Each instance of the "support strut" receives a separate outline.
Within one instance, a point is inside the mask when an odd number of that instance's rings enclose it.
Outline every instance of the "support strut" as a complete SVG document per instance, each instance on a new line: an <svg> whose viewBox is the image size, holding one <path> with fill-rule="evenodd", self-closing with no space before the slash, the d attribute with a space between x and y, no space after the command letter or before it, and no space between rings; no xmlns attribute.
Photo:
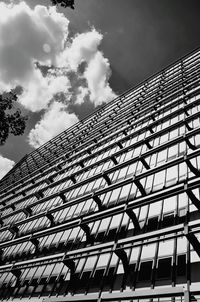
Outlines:
<svg viewBox="0 0 200 302"><path fill-rule="evenodd" d="M199 200L192 191L193 190L188 189L186 192L188 196L192 202L196 207L200 212L200 201Z"/></svg>
<svg viewBox="0 0 200 302"><path fill-rule="evenodd" d="M105 210L103 209L105 208L102 204L102 202L98 195L97 196L94 192L92 196L92 197L96 204L97 204L99 211Z"/></svg>
<svg viewBox="0 0 200 302"><path fill-rule="evenodd" d="M141 230L139 222L136 216L136 215L132 209L128 209L127 208L126 213L132 221L134 226L137 231Z"/></svg>
<svg viewBox="0 0 200 302"><path fill-rule="evenodd" d="M146 192L144 188L140 182L139 179L137 179L134 175L133 180L133 181L141 193L142 196L146 196Z"/></svg>
<svg viewBox="0 0 200 302"><path fill-rule="evenodd" d="M116 249L114 252L122 262L124 270L124 273L127 275L129 271L129 264L126 252L122 249Z"/></svg>
<svg viewBox="0 0 200 302"><path fill-rule="evenodd" d="M192 246L200 258L200 245L199 241L196 236L192 233L189 232L189 229L187 224L184 228L184 234L188 240L189 242Z"/></svg>
<svg viewBox="0 0 200 302"><path fill-rule="evenodd" d="M186 163L189 168L193 174L194 173L196 176L200 176L200 171L195 167L193 165L188 158L187 160L186 158Z"/></svg>

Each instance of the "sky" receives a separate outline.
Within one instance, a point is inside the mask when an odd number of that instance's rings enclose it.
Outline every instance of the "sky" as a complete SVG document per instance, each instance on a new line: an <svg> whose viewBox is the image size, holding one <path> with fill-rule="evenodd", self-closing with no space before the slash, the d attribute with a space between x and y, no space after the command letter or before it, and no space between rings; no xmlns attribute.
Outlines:
<svg viewBox="0 0 200 302"><path fill-rule="evenodd" d="M19 137L10 136L5 145L0 147L0 179L16 163L26 154L32 151L59 133L72 125L125 91L134 86L187 53L200 46L200 29L199 22L200 0L75 0L75 9L57 7L57 9L50 7L50 0L7 0L0 2L0 92L16 87L21 87L17 105L28 118L26 129L24 135Z"/></svg>

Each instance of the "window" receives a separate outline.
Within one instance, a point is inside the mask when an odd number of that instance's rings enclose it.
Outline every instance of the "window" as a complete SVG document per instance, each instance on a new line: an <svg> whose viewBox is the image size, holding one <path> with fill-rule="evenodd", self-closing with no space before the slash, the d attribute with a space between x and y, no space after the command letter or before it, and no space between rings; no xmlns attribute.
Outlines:
<svg viewBox="0 0 200 302"><path fill-rule="evenodd" d="M177 276L184 276L186 273L186 256L185 254L183 255L178 255L177 260Z"/></svg>
<svg viewBox="0 0 200 302"><path fill-rule="evenodd" d="M151 259L155 257L156 247L156 243L152 243L152 244L143 245L142 248L141 258L142 260L146 258L147 259L151 258L149 259Z"/></svg>
<svg viewBox="0 0 200 302"><path fill-rule="evenodd" d="M165 170L162 170L162 171L155 173L153 188L153 191L159 190L163 188L164 184L165 176L165 172L166 174Z"/></svg>
<svg viewBox="0 0 200 302"><path fill-rule="evenodd" d="M158 216L154 217L153 217L148 220L147 230L150 231L156 230L158 226Z"/></svg>
<svg viewBox="0 0 200 302"><path fill-rule="evenodd" d="M139 277L139 281L149 281L151 279L152 265L153 261L148 261L146 262L142 262L140 266Z"/></svg>
<svg viewBox="0 0 200 302"><path fill-rule="evenodd" d="M174 225L174 212L169 212L171 213L164 214L163 217L162 223L162 227L169 227L173 225Z"/></svg>
<svg viewBox="0 0 200 302"><path fill-rule="evenodd" d="M171 258L160 259L158 260L157 277L157 278L161 279L159 278L170 278L171 274L171 264L172 258L170 257Z"/></svg>
<svg viewBox="0 0 200 302"><path fill-rule="evenodd" d="M166 258L166 256L169 256L173 255L174 247L174 239L169 240L161 241L159 243L159 247L158 256L161 257Z"/></svg>
<svg viewBox="0 0 200 302"><path fill-rule="evenodd" d="M93 278L92 283L91 281L89 292L93 292L97 291L100 286L102 281L100 280L103 280L104 270L105 269L98 269L100 270L96 270L96 271Z"/></svg>
<svg viewBox="0 0 200 302"><path fill-rule="evenodd" d="M157 164L162 164L160 163L165 162L167 155L167 149L166 149L164 150L163 150L158 153Z"/></svg>
<svg viewBox="0 0 200 302"><path fill-rule="evenodd" d="M167 169L166 183L166 187L170 186L176 183L178 175L178 167L176 166L174 166Z"/></svg>
<svg viewBox="0 0 200 302"><path fill-rule="evenodd" d="M90 256L92 257L88 257L85 264L84 268L85 272L87 269L87 271L89 270L93 270L95 266L98 256Z"/></svg>

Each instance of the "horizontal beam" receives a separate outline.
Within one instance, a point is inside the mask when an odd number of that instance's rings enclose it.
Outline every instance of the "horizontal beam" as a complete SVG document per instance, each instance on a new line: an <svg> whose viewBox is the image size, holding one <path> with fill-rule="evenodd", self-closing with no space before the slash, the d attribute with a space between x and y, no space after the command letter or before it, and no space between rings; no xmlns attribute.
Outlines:
<svg viewBox="0 0 200 302"><path fill-rule="evenodd" d="M115 104L115 100L114 100L108 104L104 107L103 108L104 110L106 107L106 111L109 111L110 107L110 105L112 110L112 106ZM52 139L49 143L45 144L45 148L48 145L53 143L60 139L61 135L58 135L56 138ZM76 126L72 126L72 129L79 127L80 127L81 123L82 125L85 120L87 121L90 117L91 119L91 115L85 119L81 121L80 122L77 127L77 124ZM133 91L134 93L135 89L136 88L131 88L133 89L127 90L129 91L125 93L120 96L119 99L120 100L121 98L126 96L127 98L127 93L129 93ZM96 115L100 113L101 111L102 113L102 107L99 111L97 111ZM195 59L194 57L192 62L192 64L189 65L193 65L194 63L194 62L197 63L197 62L195 62ZM191 66L189 69L190 73L191 71ZM145 85L147 82L146 80ZM40 149L43 148L42 146ZM197 64L195 64L195 65L199 65ZM70 131L73 132L73 131L74 130ZM185 68L184 71L185 73ZM165 70L167 70L166 68ZM139 85L141 85L140 83ZM193 69L193 66L192 67ZM63 133L62 134L63 136ZM34 155L34 152L33 153ZM32 156L32 153L31 154Z"/></svg>
<svg viewBox="0 0 200 302"><path fill-rule="evenodd" d="M137 235L123 239L118 240L117 244L113 241L107 243L99 244L67 252L68 253L61 253L49 256L42 257L24 261L14 262L13 263L0 266L0 273L6 272L12 269L24 269L28 267L39 266L42 264L50 264L54 263L61 262L67 257L68 260L72 259L73 260L83 258L87 255L92 256L111 252L116 251L120 257L121 256L120 251L132 247L132 246L137 247L142 245L149 244L156 242L163 241L163 236L165 236L165 240L170 240L170 239L184 236L185 232L185 227L184 223L177 225L151 232L143 234ZM200 219L188 223L188 233L193 235L197 232L199 232L200 223Z"/></svg>
<svg viewBox="0 0 200 302"><path fill-rule="evenodd" d="M106 174L111 173L132 163L136 162L142 158L145 160L145 157L147 157L154 153L162 150L174 144L179 143L185 140L185 139L195 135L199 133L199 131L200 127L195 129L188 133L178 137L169 142L167 142L150 150L146 152L141 156L137 156L118 165L111 168L106 171ZM43 202L49 200L66 192L66 190L67 189L55 193L50 196L46 196L42 198L31 204L31 206L34 206ZM83 185L88 182L101 177L103 175L100 173L93 176L92 177L72 186L68 189L67 190L68 191L76 187L77 186ZM23 209L19 209L2 217L4 219L13 215L21 212L22 210ZM70 176L64 178L60 181L59 182L55 182L54 186L61 182L69 178L70 180ZM34 215L28 219L33 220L36 215ZM1 211L6 208L10 206L11 205L8 205L1 209ZM36 217L43 217L40 215L44 215L41 213ZM54 208L52 213L56 211L55 210L58 208ZM32 194L28 197L33 196L36 194ZM21 203L24 199L24 198L20 200ZM149 169L148 168L149 172L153 170ZM47 189L48 187L44 188ZM26 196L25 201L27 198ZM51 187L53 186L48 186Z"/></svg>
<svg viewBox="0 0 200 302"><path fill-rule="evenodd" d="M61 297L55 297L47 298L43 298L43 302L65 302L69 301L74 302L100 302L100 300L98 298L98 294L89 294L85 295L75 295L73 296L69 295Z"/></svg>
<svg viewBox="0 0 200 302"><path fill-rule="evenodd" d="M95 221L100 219L110 217L110 216L125 212L128 210L133 209L156 202L164 198L168 198L172 196L186 192L193 189L199 188L200 177L195 179L188 180L187 186L182 182L173 186L147 195L133 200L130 200L128 204L122 204L109 209L104 210L100 212L95 212L87 216L81 218L81 220L78 218L50 228L39 231L34 232L31 236L26 234L25 236L8 241L0 243L0 248L4 248L11 245L20 243L28 241L32 238L40 238L44 236L56 233L63 230L70 229L74 227L78 227L81 223L79 222L87 224ZM92 193L90 197L89 193L86 199L92 198ZM102 195L106 189L102 189Z"/></svg>
<svg viewBox="0 0 200 302"><path fill-rule="evenodd" d="M185 291L184 287L179 286L175 287L169 287L162 287L154 289L129 291L120 292L106 293L103 292L101 296L99 297L98 298L98 294L76 295L73 296L69 295L62 297L58 297L44 298L44 302L83 302L81 301L88 302L96 302L117 301L143 299L157 298L172 297L178 296L181 297L185 295Z"/></svg>
<svg viewBox="0 0 200 302"><path fill-rule="evenodd" d="M167 287L162 288L161 286L161 288L138 291L124 292L112 293L111 294L107 293L103 293L101 297L101 301L111 301L126 300L131 299L129 300L140 299L157 298L166 297L179 296L183 296L184 294L184 289L185 288L177 286L179 287L171 287L165 288Z"/></svg>
<svg viewBox="0 0 200 302"><path fill-rule="evenodd" d="M123 130L119 130L119 132L121 131ZM63 157L63 156L64 155L60 156ZM58 157L57 160L59 160ZM163 99L162 100L163 102ZM112 135L113 135L113 134L112 133ZM81 150L81 152L82 152L82 151ZM30 179L30 176L29 177ZM23 185L24 185L24 184L23 183Z"/></svg>

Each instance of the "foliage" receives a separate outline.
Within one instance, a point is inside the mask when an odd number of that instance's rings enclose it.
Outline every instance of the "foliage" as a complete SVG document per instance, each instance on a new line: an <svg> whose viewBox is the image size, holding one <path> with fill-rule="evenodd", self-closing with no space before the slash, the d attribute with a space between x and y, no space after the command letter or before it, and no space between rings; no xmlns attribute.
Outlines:
<svg viewBox="0 0 200 302"><path fill-rule="evenodd" d="M51 0L52 5L60 5L65 8L67 7L71 7L69 8L74 9L74 0Z"/></svg>
<svg viewBox="0 0 200 302"><path fill-rule="evenodd" d="M16 136L21 135L23 134L25 129L27 117L22 116L20 110L14 108L14 102L17 101L17 95L12 90L11 92L0 95L0 145L3 145L7 139L10 133Z"/></svg>

